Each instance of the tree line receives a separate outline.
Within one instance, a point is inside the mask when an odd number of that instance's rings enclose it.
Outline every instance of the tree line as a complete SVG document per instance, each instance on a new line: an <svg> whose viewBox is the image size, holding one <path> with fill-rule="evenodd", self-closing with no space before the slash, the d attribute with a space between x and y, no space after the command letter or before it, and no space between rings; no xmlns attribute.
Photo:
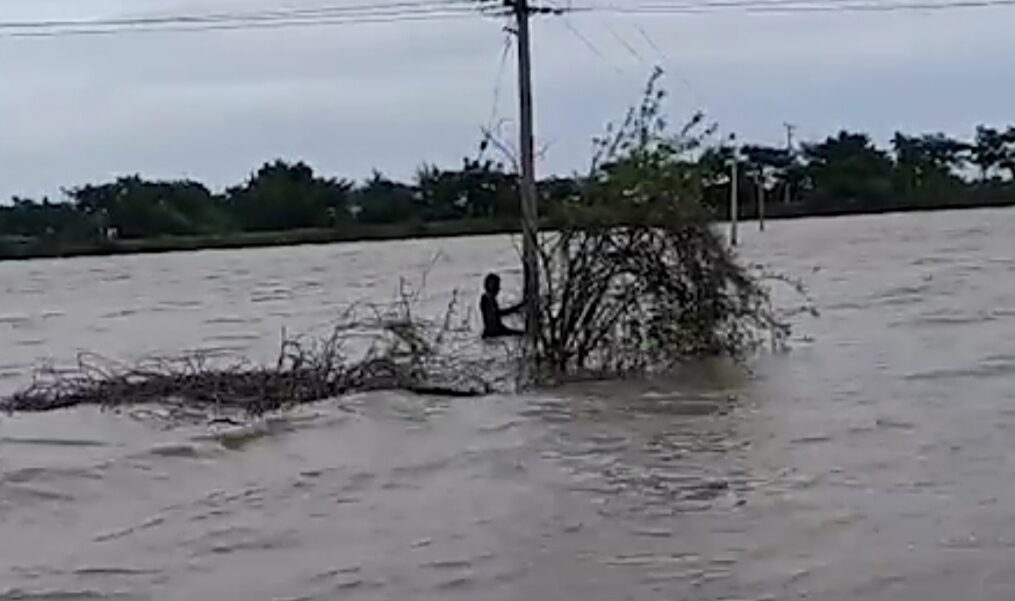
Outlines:
<svg viewBox="0 0 1015 601"><path fill-rule="evenodd" d="M0 237L80 244L112 238L141 239L180 236L226 236L239 233L323 229L351 232L369 225L405 225L407 237L415 224L474 220L499 223L511 228L519 219L517 177L503 164L491 160L466 158L457 169L428 165L418 169L411 181L397 181L377 172L363 182L321 176L305 163L277 161L263 165L244 182L216 193L197 181L150 181L137 175L65 189L63 200L15 198L0 208ZM897 133L888 148L878 147L868 134L845 131L795 149L748 144L739 148L739 187L745 215L753 214L757 197L764 191L771 215L833 214L941 207L1015 204L1015 125L1000 129L980 125L968 141L938 133L913 136ZM733 147L720 144L698 152L686 168L699 184L704 202L719 218L727 217ZM556 208L575 199L580 194L581 176L551 176L538 182L541 214L552 217Z"/></svg>
<svg viewBox="0 0 1015 601"><path fill-rule="evenodd" d="M955 139L940 133L917 135L895 134L888 149L878 147L869 135L844 130L817 143L805 143L798 152L768 146L748 145L741 149L747 197L756 199L760 187L774 202L774 213L797 215L849 213L942 207L978 206L1015 203L1015 125L1002 129L979 126L970 140ZM718 207L730 177L722 173L729 161L731 151L727 146L707 150L703 156L707 202ZM779 200L790 206L779 207Z"/></svg>

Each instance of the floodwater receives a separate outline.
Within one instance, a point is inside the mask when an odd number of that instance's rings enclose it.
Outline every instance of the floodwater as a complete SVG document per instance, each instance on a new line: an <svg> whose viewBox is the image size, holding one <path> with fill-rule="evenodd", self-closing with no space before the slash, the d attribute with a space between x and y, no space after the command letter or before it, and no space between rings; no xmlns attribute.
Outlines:
<svg viewBox="0 0 1015 601"><path fill-rule="evenodd" d="M804 279L823 315L799 319L791 353L758 357L750 374L722 365L692 366L661 381L589 385L528 395L449 400L385 392L319 403L225 435L198 424L170 426L155 417L82 408L49 414L0 418L0 599L311 600L780 600L785 599L1012 600L1015 586L1015 211L969 211L771 223L763 235L745 223L743 254ZM511 268L515 258L508 239L476 238L0 264L0 390L23 384L28 368L48 358L61 365L85 349L120 359L199 348L235 352L270 360L283 327L302 332L324 326L345 304L361 298L389 299L399 276L417 277L440 251L427 282L430 308L441 307L456 285L474 293L485 270Z"/></svg>

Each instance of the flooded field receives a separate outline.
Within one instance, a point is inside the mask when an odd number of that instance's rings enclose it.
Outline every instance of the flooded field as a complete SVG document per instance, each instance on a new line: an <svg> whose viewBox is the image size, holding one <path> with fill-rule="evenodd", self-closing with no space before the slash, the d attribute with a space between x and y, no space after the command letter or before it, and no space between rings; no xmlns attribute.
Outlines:
<svg viewBox="0 0 1015 601"><path fill-rule="evenodd" d="M804 279L823 315L799 319L791 353L758 357L749 373L721 364L696 365L657 381L584 385L520 396L446 399L391 393L366 394L309 406L224 436L197 425L171 427L143 412L111 413L89 408L0 419L0 599L307 600L780 600L784 599L1005 600L1015 599L1015 265L1015 211L966 211L772 223L764 234L745 224L743 255ZM283 328L304 332L325 328L343 306L358 299L391 299L400 275L415 279L441 253L427 279L427 307L438 311L455 287L476 296L484 272L512 269L518 261L507 238L453 239L0 264L0 392L20 386L39 362L68 363L82 350L122 359L201 348L272 360ZM504 287L511 294L519 275L510 272Z"/></svg>

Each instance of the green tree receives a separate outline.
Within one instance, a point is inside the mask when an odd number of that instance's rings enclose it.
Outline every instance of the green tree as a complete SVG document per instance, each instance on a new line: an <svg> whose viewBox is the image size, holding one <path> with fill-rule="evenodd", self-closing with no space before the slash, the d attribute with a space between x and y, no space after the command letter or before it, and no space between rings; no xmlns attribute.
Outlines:
<svg viewBox="0 0 1015 601"><path fill-rule="evenodd" d="M804 144L803 151L808 190L808 201L816 210L839 209L876 209L886 207L892 201L892 188L893 162L886 152L877 148L867 134L843 131L818 144Z"/></svg>
<svg viewBox="0 0 1015 601"><path fill-rule="evenodd" d="M243 229L251 231L265 231L338 226L349 220L348 203L352 185L346 180L320 178L315 175L313 169L303 162L291 163L278 160L264 165L241 186L228 189L226 193L227 205L231 213Z"/></svg>
<svg viewBox="0 0 1015 601"><path fill-rule="evenodd" d="M462 174L456 171L444 170L432 165L425 165L416 171L416 184L419 190L417 206L421 218L427 221L451 220L465 217L467 213L467 201Z"/></svg>
<svg viewBox="0 0 1015 601"><path fill-rule="evenodd" d="M503 164L488 160L484 161L465 159L461 173L468 216L476 218L504 217L513 218L520 216L519 188L517 176L506 171Z"/></svg>
<svg viewBox="0 0 1015 601"><path fill-rule="evenodd" d="M963 183L959 174L966 163L969 145L948 137L941 133L917 136L908 136L897 131L893 139L892 144L896 162L896 187L899 194L918 202L932 202L946 200L954 200L960 193Z"/></svg>
<svg viewBox="0 0 1015 601"><path fill-rule="evenodd" d="M144 180L135 175L99 185L90 184L65 191L73 206L98 232L113 227L123 238L141 238L171 235L182 235L214 233L228 229L229 221L220 202L201 184L190 181L153 182Z"/></svg>
<svg viewBox="0 0 1015 601"><path fill-rule="evenodd" d="M795 169L797 165L791 152L784 148L760 145L746 145L741 150L744 162L744 172L752 182L750 189L753 195L757 195L757 186L759 182L765 189L767 193L778 190L785 191L787 187L793 184L798 175Z"/></svg>
<svg viewBox="0 0 1015 601"><path fill-rule="evenodd" d="M417 188L392 180L375 170L372 176L361 186L354 190L352 204L357 220L362 223L373 224L389 224L422 220L419 208Z"/></svg>
<svg viewBox="0 0 1015 601"><path fill-rule="evenodd" d="M1007 171L1009 176L1009 181L1015 181L1015 126L1009 126L1005 132L1001 137L1003 145L1003 153L999 163L999 167Z"/></svg>
<svg viewBox="0 0 1015 601"><path fill-rule="evenodd" d="M97 234L83 215L68 203L51 203L47 197L41 202L15 196L9 206L0 206L0 234L11 236L18 236L36 238L58 236L72 236L81 239L94 238Z"/></svg>
<svg viewBox="0 0 1015 601"><path fill-rule="evenodd" d="M1006 156L1005 141L1003 135L996 129L981 125L977 127L972 151L973 163L979 168L981 181L987 180L995 169L1001 166Z"/></svg>

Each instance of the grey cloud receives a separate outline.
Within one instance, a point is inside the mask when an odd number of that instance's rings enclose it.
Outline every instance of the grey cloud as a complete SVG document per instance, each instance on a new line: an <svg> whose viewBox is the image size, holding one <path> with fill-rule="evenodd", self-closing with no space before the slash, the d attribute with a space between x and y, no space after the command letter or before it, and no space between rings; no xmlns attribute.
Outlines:
<svg viewBox="0 0 1015 601"><path fill-rule="evenodd" d="M405 177L421 162L454 163L475 150L480 126L487 123L503 36L499 22L477 18L461 21L195 34L160 34L36 40L0 39L0 118L4 120L0 142L0 196L56 194L60 187L136 171L152 177L196 177L218 187L241 180L262 161L277 157L305 159L327 174L364 177L372 166ZM1001 11L961 11L935 14L720 15L639 19L571 16L570 21L607 59L599 58L560 20L542 20L534 28L538 130L549 149L540 170L568 170L584 166L591 137L635 99L654 61L665 63L671 108L676 121L700 107L743 137L780 142L785 119L800 123L802 135L818 137L841 127L864 128L883 138L895 128L968 133L976 123L1010 120L1015 78L1009 59L1015 48ZM208 3L64 1L75 17L116 15L128 4L133 12L208 11ZM18 18L54 17L54 2L11 0ZM509 63L503 79L499 114L509 118L514 110L513 63ZM215 7L250 10L251 2L216 0ZM639 24L668 59L646 41L632 23ZM642 57L633 56L618 36Z"/></svg>

